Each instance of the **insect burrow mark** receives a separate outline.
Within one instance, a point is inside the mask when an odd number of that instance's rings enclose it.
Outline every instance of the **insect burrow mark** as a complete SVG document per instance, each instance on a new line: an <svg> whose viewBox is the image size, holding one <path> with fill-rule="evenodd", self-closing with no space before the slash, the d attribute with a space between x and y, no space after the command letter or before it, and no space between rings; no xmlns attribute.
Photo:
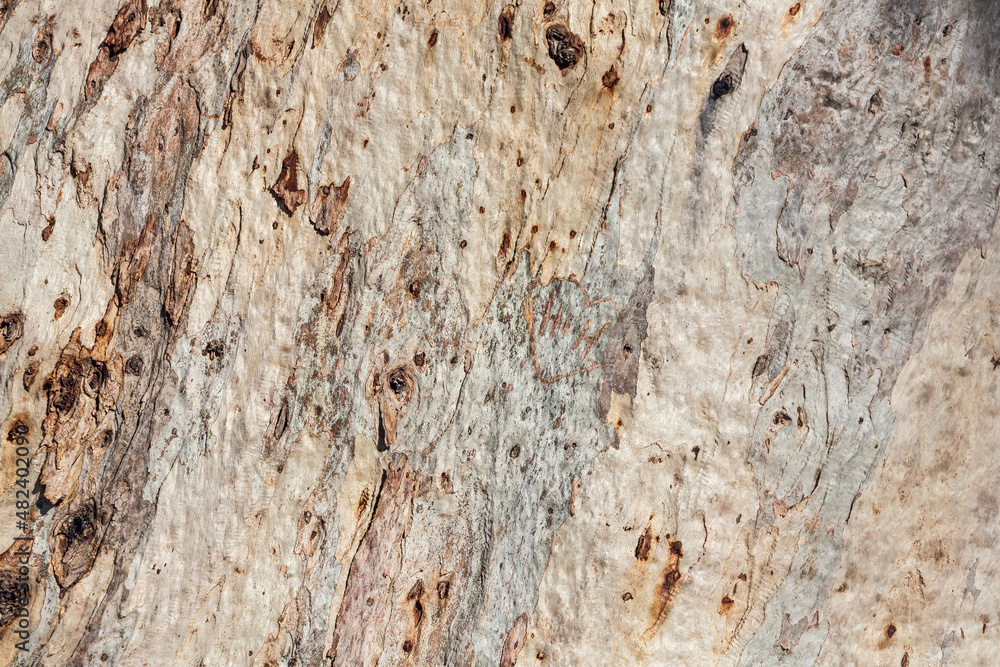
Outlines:
<svg viewBox="0 0 1000 667"><path fill-rule="evenodd" d="M388 375L388 384L390 389L401 402L407 402L411 399L412 386L412 382L406 370L402 368L396 368Z"/></svg>
<svg viewBox="0 0 1000 667"><path fill-rule="evenodd" d="M280 439L286 431L290 420L287 400L283 400L279 409L279 411L275 421L274 432L275 439Z"/></svg>
<svg viewBox="0 0 1000 667"><path fill-rule="evenodd" d="M443 580L438 582L436 587L437 589L438 598L441 600L445 600L449 597L450 589L450 581L446 580Z"/></svg>
<svg viewBox="0 0 1000 667"><path fill-rule="evenodd" d="M560 24L555 24L548 27L545 34L549 56L563 73L574 67L583 55L584 46L582 40L566 27Z"/></svg>
<svg viewBox="0 0 1000 667"><path fill-rule="evenodd" d="M202 350L202 355L208 357L211 362L225 357L225 342L221 339L214 339L216 340L209 341Z"/></svg>
<svg viewBox="0 0 1000 667"><path fill-rule="evenodd" d="M126 364L126 372L131 375L135 376L139 376L142 372L144 365L142 357L138 355L134 355L129 358Z"/></svg>
<svg viewBox="0 0 1000 667"><path fill-rule="evenodd" d="M510 233L505 231L502 236L501 244L498 253L498 257L505 257L507 254L510 247L511 240Z"/></svg>
<svg viewBox="0 0 1000 667"><path fill-rule="evenodd" d="M515 7L512 5L506 5L501 11L498 20L498 35L502 41L508 41L512 38L513 30L513 26L515 15Z"/></svg>
<svg viewBox="0 0 1000 667"><path fill-rule="evenodd" d="M743 43L734 52L726 66L723 72L713 84L711 90L711 99L718 100L737 91L741 83L748 55L748 51Z"/></svg>
<svg viewBox="0 0 1000 667"><path fill-rule="evenodd" d="M378 416L377 432L376 451L381 452L388 451L388 446L386 443L386 433L381 408L379 405Z"/></svg>
<svg viewBox="0 0 1000 667"><path fill-rule="evenodd" d="M22 337L24 329L24 316L20 313L10 313L0 318L0 354L6 353L16 340Z"/></svg>
<svg viewBox="0 0 1000 667"><path fill-rule="evenodd" d="M617 71L615 64L612 64L610 68L602 75L602 83L603 87L612 92L619 82L620 81L620 77Z"/></svg>

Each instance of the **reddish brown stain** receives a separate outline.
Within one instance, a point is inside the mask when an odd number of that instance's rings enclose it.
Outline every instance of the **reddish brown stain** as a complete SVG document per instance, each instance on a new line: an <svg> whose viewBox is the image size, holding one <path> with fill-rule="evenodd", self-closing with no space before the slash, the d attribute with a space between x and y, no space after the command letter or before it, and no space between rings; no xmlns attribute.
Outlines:
<svg viewBox="0 0 1000 667"><path fill-rule="evenodd" d="M422 629L422 624L425 618L425 609L424 605L425 591L423 581L418 579L406 595L406 601L410 607L411 623L401 647L404 653L410 654L417 650L420 644Z"/></svg>
<svg viewBox="0 0 1000 667"><path fill-rule="evenodd" d="M885 632L887 639L892 639L895 634L897 630L896 626L892 622L886 627Z"/></svg>
<svg viewBox="0 0 1000 667"><path fill-rule="evenodd" d="M730 34L735 26L735 21L732 16L727 14L719 19L716 25L715 34L716 39L721 40L719 41L726 39Z"/></svg>
<svg viewBox="0 0 1000 667"><path fill-rule="evenodd" d="M788 11L789 15L794 17L800 12L801 8L801 3L796 3L790 7Z"/></svg>
<svg viewBox="0 0 1000 667"><path fill-rule="evenodd" d="M670 613L672 601L676 596L680 581L682 577L679 565L680 561L683 557L682 541L671 541L666 567L665 565L659 584L653 593L653 603L650 611L651 623L645 634L647 638L652 636Z"/></svg>
<svg viewBox="0 0 1000 667"><path fill-rule="evenodd" d="M437 30L433 30L430 35L427 42L428 48L434 48L438 42L439 33Z"/></svg>
<svg viewBox="0 0 1000 667"><path fill-rule="evenodd" d="M892 54L896 56L901 56L905 49L904 44L894 44L891 48Z"/></svg>
<svg viewBox="0 0 1000 667"><path fill-rule="evenodd" d="M727 595L722 598L720 605L719 611L719 615L727 615L731 610L734 604L734 600Z"/></svg>
<svg viewBox="0 0 1000 667"><path fill-rule="evenodd" d="M423 620L424 614L422 601L425 591L422 580L418 580L407 593L406 600L412 604L412 616L414 625L419 625Z"/></svg>

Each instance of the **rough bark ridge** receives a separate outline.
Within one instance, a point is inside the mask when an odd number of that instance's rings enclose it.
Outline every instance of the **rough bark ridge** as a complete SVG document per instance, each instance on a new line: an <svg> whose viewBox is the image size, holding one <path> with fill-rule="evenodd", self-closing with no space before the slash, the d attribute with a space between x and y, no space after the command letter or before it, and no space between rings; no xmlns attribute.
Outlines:
<svg viewBox="0 0 1000 667"><path fill-rule="evenodd" d="M1000 27L990 0L629 1L500 2L301 0L0 1L0 416L4 418L0 500L0 663L7 665L325 665L978 664L990 661L1000 634L1000 498L995 491L1000 302L994 232L1000 166L996 100L1000 94Z"/></svg>

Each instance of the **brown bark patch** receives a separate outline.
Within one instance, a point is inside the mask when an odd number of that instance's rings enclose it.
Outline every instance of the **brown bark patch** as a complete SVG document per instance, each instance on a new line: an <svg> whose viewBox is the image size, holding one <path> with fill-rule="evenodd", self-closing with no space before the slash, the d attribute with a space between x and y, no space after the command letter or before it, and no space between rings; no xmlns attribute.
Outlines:
<svg viewBox="0 0 1000 667"><path fill-rule="evenodd" d="M127 50L146 23L147 7L145 0L131 0L120 9L99 48L97 56L89 67L84 90L84 96L87 101L98 96L108 78L113 75L117 68L120 55Z"/></svg>
<svg viewBox="0 0 1000 667"><path fill-rule="evenodd" d="M649 560L651 549L652 551L653 538L651 526L647 526L639 538L635 550L635 558L639 561L644 562Z"/></svg>
<svg viewBox="0 0 1000 667"><path fill-rule="evenodd" d="M60 296L53 302L54 316L54 320L60 319L70 305L70 299L66 296Z"/></svg>
<svg viewBox="0 0 1000 667"><path fill-rule="evenodd" d="M39 369L39 361L32 361L24 371L22 380L25 391L30 391L31 388L37 376Z"/></svg>
<svg viewBox="0 0 1000 667"><path fill-rule="evenodd" d="M297 208L305 201L306 194L305 190L299 187L298 176L298 158L296 150L292 150L283 161L281 171L275 184L271 187L270 191L281 208L288 216L292 216Z"/></svg>
<svg viewBox="0 0 1000 667"><path fill-rule="evenodd" d="M313 39L312 48L315 48L317 43L322 40L329 22L332 16L327 5L324 4L319 13L316 20L313 33Z"/></svg>
<svg viewBox="0 0 1000 667"><path fill-rule="evenodd" d="M47 225L43 230L41 234L42 240L46 242L49 240L54 229L56 220L54 216L49 216L47 220Z"/></svg>
<svg viewBox="0 0 1000 667"><path fill-rule="evenodd" d="M527 630L527 615L523 613L516 618L506 637L503 646L500 663L500 667L513 667L517 662L520 651L523 646Z"/></svg>
<svg viewBox="0 0 1000 667"><path fill-rule="evenodd" d="M615 65L613 63L610 68L602 75L602 83L603 87L612 92L619 82L620 78Z"/></svg>
<svg viewBox="0 0 1000 667"><path fill-rule="evenodd" d="M89 573L96 558L102 528L94 501L89 498L74 504L70 511L58 525L53 536L51 546L53 551L52 566L54 575L58 583L63 590L69 589Z"/></svg>
<svg viewBox="0 0 1000 667"><path fill-rule="evenodd" d="M511 39L513 34L513 27L516 8L512 5L506 5L501 11L498 20L498 34L501 41L507 41Z"/></svg>
<svg viewBox="0 0 1000 667"><path fill-rule="evenodd" d="M342 217L347 201L351 180L348 175L340 186L336 186L332 183L321 187L310 209L310 221L316 231L321 235L328 235L335 231Z"/></svg>
<svg viewBox="0 0 1000 667"><path fill-rule="evenodd" d="M409 525L414 481L414 475L407 460L403 459L383 472L383 480L375 498L371 521L350 566L344 597L337 617L332 645L327 656L334 665L351 665L370 664L376 655L380 621L385 615L393 582L397 574L401 556L401 545Z"/></svg>
<svg viewBox="0 0 1000 667"><path fill-rule="evenodd" d="M34 578L22 568L31 568L35 563L36 558L31 555L30 542L20 541L15 541L7 551L0 555L0 632L6 630L18 616L22 609L28 608L34 592L32 583Z"/></svg>

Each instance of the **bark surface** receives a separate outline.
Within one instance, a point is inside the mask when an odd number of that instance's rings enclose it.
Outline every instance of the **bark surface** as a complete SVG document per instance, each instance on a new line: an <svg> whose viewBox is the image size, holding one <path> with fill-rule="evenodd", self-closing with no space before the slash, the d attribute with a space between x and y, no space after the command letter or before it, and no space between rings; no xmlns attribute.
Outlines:
<svg viewBox="0 0 1000 667"><path fill-rule="evenodd" d="M1000 239L994 235L1000 179L1000 26L992 0L590 0L463 2L452 0L0 0L0 665L351 665L697 665L990 664L1000 643L1000 463L992 437L1000 430Z"/></svg>

